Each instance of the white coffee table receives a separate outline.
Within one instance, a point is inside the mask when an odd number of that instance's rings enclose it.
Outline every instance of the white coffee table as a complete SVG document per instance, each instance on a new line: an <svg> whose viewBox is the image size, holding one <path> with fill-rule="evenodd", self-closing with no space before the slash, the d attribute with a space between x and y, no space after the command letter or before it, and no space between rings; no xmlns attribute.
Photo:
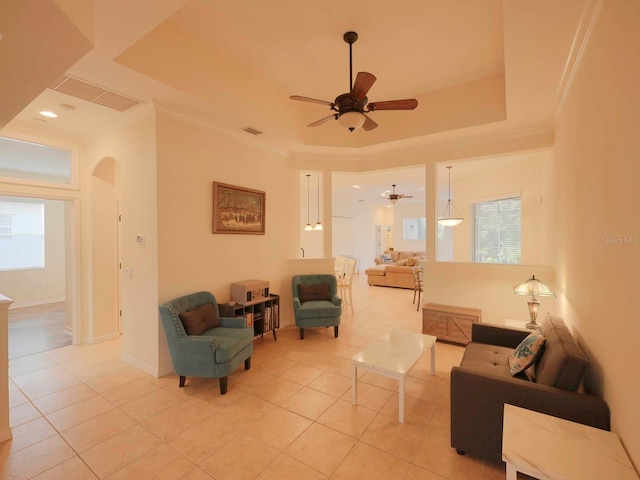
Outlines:
<svg viewBox="0 0 640 480"><path fill-rule="evenodd" d="M628 480L635 480L639 479L619 439L614 433L514 406L505 403L504 409L502 459L506 462L506 480L517 480L517 471L542 480L601 480L605 479Z"/></svg>
<svg viewBox="0 0 640 480"><path fill-rule="evenodd" d="M357 369L359 368L397 379L399 383L399 422L404 423L405 376L421 357L427 348L431 347L431 374L435 376L435 353L436 337L398 329L394 329L380 337L375 343L368 346L351 358L353 367L352 372L352 404L357 405Z"/></svg>

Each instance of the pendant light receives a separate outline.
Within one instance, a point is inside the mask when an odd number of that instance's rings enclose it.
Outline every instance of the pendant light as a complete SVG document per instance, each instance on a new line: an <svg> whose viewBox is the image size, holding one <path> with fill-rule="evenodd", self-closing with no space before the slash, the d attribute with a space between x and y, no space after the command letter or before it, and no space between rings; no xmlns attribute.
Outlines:
<svg viewBox="0 0 640 480"><path fill-rule="evenodd" d="M310 196L309 192L310 186L309 180L310 182L310 174L306 174L307 180L307 223L304 229L305 231L309 231L313 230L313 228L310 223L309 218L309 206Z"/></svg>
<svg viewBox="0 0 640 480"><path fill-rule="evenodd" d="M464 219L461 217L459 215L451 199L451 170L452 166L446 166L449 171L449 184L448 199L447 204L445 210L445 215L437 219L439 224L445 226L456 226L463 222ZM457 215L457 217L452 216L452 208Z"/></svg>
<svg viewBox="0 0 640 480"><path fill-rule="evenodd" d="M317 222L315 226L315 230L319 231L324 229L323 228L322 224L320 221L320 185L319 178L320 180L320 176L318 173L318 182L317 195L318 199L317 204Z"/></svg>

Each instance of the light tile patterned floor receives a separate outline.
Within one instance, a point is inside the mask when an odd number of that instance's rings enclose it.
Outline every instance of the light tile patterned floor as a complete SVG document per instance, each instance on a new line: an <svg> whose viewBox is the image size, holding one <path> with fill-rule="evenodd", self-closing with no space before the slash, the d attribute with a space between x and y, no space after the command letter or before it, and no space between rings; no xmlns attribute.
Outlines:
<svg viewBox="0 0 640 480"><path fill-rule="evenodd" d="M397 381L370 373L361 376L358 407L350 405L350 357L392 326L420 332L421 314L412 303L413 290L366 286L365 274L355 277L353 290L355 314L343 314L339 339L333 338L333 329L307 329L305 339L300 342L297 329L290 327L279 330L277 342L269 335L256 340L251 370L245 371L242 366L230 376L228 394L221 397L217 380L188 377L186 387L180 390L175 374L157 380L121 361L121 342L117 340L95 345L69 346L12 360L10 364L10 416L14 439L0 445L0 479L144 479L223 480L320 479L488 480L504 478L504 466L487 463L469 456L458 456L449 445L449 371L461 361L462 347L437 343L436 377L430 375L428 353L412 371L406 385L406 423L398 424Z"/></svg>

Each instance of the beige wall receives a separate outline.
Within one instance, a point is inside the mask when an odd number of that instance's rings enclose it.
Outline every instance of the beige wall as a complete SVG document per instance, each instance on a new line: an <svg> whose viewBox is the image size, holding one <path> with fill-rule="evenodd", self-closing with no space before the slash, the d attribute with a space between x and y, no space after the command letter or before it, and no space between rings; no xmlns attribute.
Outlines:
<svg viewBox="0 0 640 480"><path fill-rule="evenodd" d="M529 321L527 302L530 297L513 295L513 287L531 277L532 273L543 280L555 292L555 274L552 266L513 265L503 265L457 262L441 262L427 261L424 265L424 302L482 309L482 322L503 325L506 319L521 321ZM540 297L538 320L539 324L547 313L558 315L557 299Z"/></svg>
<svg viewBox="0 0 640 480"><path fill-rule="evenodd" d="M100 227L92 217L92 213L97 206L92 205L92 200L103 198L99 195L92 195L93 174L96 166L105 159L111 159L120 171L120 180L114 179L116 194L121 203L123 216L120 226L120 253L123 266L119 276L120 304L123 314L123 359L153 375L158 374L158 340L160 333L158 319L157 229L156 210L157 199L156 180L156 118L151 115L87 145L83 153L82 184L84 201L82 205L82 281L83 285L82 336L92 341L118 335L116 312L103 300L113 292L97 288L101 274L111 275L112 265L104 265L98 259L104 250L111 255L115 246L96 243L92 230ZM145 234L145 244L141 246L135 242L137 234ZM131 271L131 276L124 275L124 271ZM93 338L94 333L100 337Z"/></svg>
<svg viewBox="0 0 640 480"><path fill-rule="evenodd" d="M543 204L543 186L547 179L543 175L546 166L551 160L551 152L543 151L516 162L484 170L452 180L453 203L465 220L461 225L450 229L453 236L453 261L469 262L473 261L473 203L521 195L521 228L522 264L548 264L550 260L544 256L544 238L545 226L543 222L543 212L547 206ZM444 202L440 207L442 212L444 206ZM454 167L452 176L457 172ZM481 163L485 160L476 160Z"/></svg>
<svg viewBox="0 0 640 480"><path fill-rule="evenodd" d="M561 314L571 326L591 360L589 387L603 393L612 411L612 430L618 434L636 466L640 466L640 418L637 407L640 396L640 378L638 370L637 340L640 336L640 324L637 313L638 270L640 261L640 128L640 3L630 0L611 0L602 3L602 10L557 122L554 168L551 176L556 214L549 226L554 234L556 274L562 308Z"/></svg>
<svg viewBox="0 0 640 480"><path fill-rule="evenodd" d="M12 308L61 301L65 301L65 206L64 201L56 200L44 200L45 224L45 267L41 269L34 269L10 271L0 271L0 291L14 301Z"/></svg>
<svg viewBox="0 0 640 480"><path fill-rule="evenodd" d="M199 290L210 290L220 303L230 300L230 283L250 279L269 280L271 291L282 295L282 305L289 305L291 301L287 259L299 258L298 201L291 195L298 181L297 173L288 167L284 156L221 135L209 130L173 119L165 115L158 115L158 122L158 285L160 302ZM212 234L212 184L213 180L266 192L266 235L252 235ZM160 371L170 371L169 356L164 351L160 360ZM282 324L291 320L283 315Z"/></svg>

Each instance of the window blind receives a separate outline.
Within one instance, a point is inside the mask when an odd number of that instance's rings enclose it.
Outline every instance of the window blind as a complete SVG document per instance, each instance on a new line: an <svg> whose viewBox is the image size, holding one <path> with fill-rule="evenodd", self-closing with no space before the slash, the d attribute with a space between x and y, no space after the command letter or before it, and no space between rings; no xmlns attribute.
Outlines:
<svg viewBox="0 0 640 480"><path fill-rule="evenodd" d="M0 270L15 270L35 268L44 268L45 257L44 252L44 205L42 201L27 199L17 199L6 197L0 197Z"/></svg>
<svg viewBox="0 0 640 480"><path fill-rule="evenodd" d="M503 199L473 203L474 224L473 228L474 242L474 262L486 263L518 264L521 260L521 197L513 197Z"/></svg>

